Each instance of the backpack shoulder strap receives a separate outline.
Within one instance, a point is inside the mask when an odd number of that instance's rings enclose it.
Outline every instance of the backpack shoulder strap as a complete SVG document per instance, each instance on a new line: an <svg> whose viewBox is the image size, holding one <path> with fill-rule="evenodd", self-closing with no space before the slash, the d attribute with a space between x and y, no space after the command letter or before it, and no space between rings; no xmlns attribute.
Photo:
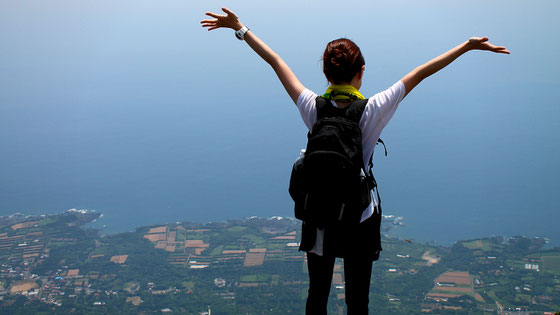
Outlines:
<svg viewBox="0 0 560 315"><path fill-rule="evenodd" d="M328 106L332 107L330 103L329 105L329 100L322 97L323 96L318 96L317 95L316 100L317 120L330 116L332 116L328 114Z"/></svg>
<svg viewBox="0 0 560 315"><path fill-rule="evenodd" d="M368 99L365 99L361 100L357 100L355 101L346 108L346 116L357 123L359 123L366 106L368 101Z"/></svg>

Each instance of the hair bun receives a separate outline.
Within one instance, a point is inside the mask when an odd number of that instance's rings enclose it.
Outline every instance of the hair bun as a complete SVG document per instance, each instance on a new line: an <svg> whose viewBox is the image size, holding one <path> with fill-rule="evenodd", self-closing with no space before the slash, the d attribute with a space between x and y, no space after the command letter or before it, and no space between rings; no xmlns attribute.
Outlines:
<svg viewBox="0 0 560 315"><path fill-rule="evenodd" d="M348 39L341 38L328 43L323 56L323 70L328 80L335 84L339 82L350 82L355 75L361 70L361 68L365 63L358 46Z"/></svg>
<svg viewBox="0 0 560 315"><path fill-rule="evenodd" d="M332 60L336 60L337 63L344 62L346 57L346 56L345 52L340 49L336 48L332 50L331 58Z"/></svg>
<svg viewBox="0 0 560 315"><path fill-rule="evenodd" d="M340 58L332 57L331 59L330 57L330 62L331 66L338 67L340 67L340 64L338 60L340 60Z"/></svg>

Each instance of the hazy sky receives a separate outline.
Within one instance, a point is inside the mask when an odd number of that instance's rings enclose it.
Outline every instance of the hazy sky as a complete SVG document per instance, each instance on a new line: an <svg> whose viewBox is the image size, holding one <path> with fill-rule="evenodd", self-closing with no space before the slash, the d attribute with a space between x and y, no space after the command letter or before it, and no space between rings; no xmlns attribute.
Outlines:
<svg viewBox="0 0 560 315"><path fill-rule="evenodd" d="M0 214L56 212L75 207L104 211L108 228L117 231L156 221L197 220L219 220L254 215L293 215L287 187L291 164L305 144L305 129L293 104L268 66L229 30L206 31L198 25L206 10L218 11L224 5L237 12L242 21L284 58L305 85L320 94L327 86L319 62L326 42L339 37L352 38L361 48L367 61L362 93L369 96L391 85L409 71L472 36L489 36L492 43L505 46L513 53L508 56L473 51L418 86L404 101L382 135L389 149L388 159L376 154L376 176L381 184L385 212L406 216L410 235L423 240L442 239L441 233L454 233L449 239L497 234L524 233L558 239L559 207L554 199L560 188L560 101L559 82L560 29L558 1L348 1L283 1L274 3L259 1L0 1Z"/></svg>

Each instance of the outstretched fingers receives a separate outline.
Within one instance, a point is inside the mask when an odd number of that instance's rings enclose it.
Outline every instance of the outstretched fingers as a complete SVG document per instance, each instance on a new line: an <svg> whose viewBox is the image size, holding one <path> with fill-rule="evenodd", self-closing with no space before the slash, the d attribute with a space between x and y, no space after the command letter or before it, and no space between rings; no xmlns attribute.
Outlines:
<svg viewBox="0 0 560 315"><path fill-rule="evenodd" d="M221 27L219 26L204 26L203 24L203 27L208 27L208 31L209 31L216 29Z"/></svg>
<svg viewBox="0 0 560 315"><path fill-rule="evenodd" d="M206 12L205 15L218 19L227 17L225 16L227 15L223 15L210 12Z"/></svg>
<svg viewBox="0 0 560 315"><path fill-rule="evenodd" d="M214 29L218 27L217 26L216 21L208 20L204 20L200 22L202 27L208 28L209 31Z"/></svg>
<svg viewBox="0 0 560 315"><path fill-rule="evenodd" d="M510 54L509 50L508 50L503 46L496 46L488 42L488 37L473 37L469 39L469 45L472 49L481 50L485 50L497 53Z"/></svg>
<svg viewBox="0 0 560 315"><path fill-rule="evenodd" d="M211 12L207 12L204 14L215 19L206 19L201 21L202 27L208 27L208 31L215 29L223 27L234 28L238 27L239 23L237 15L232 11L224 7L221 10L227 14L218 14Z"/></svg>
<svg viewBox="0 0 560 315"><path fill-rule="evenodd" d="M222 10L224 12L228 15L230 15L236 18L237 18L237 15L232 11L225 7L223 7Z"/></svg>
<svg viewBox="0 0 560 315"><path fill-rule="evenodd" d="M496 47L491 51L498 53L510 54L510 51L505 48L506 47L501 46L500 47Z"/></svg>
<svg viewBox="0 0 560 315"><path fill-rule="evenodd" d="M206 12L205 15L215 18L213 19L205 19L201 21L202 27L207 27L209 32L210 31L224 26L222 20L227 17L224 15L217 14L210 12Z"/></svg>
<svg viewBox="0 0 560 315"><path fill-rule="evenodd" d="M510 54L509 50L506 49L505 46L496 46L489 43L485 43L487 47L487 50L497 53Z"/></svg>

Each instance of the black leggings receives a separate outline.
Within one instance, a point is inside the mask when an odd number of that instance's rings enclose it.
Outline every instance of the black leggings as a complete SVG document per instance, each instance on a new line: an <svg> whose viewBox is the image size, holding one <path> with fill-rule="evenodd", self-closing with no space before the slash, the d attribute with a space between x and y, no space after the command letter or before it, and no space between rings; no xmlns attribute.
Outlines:
<svg viewBox="0 0 560 315"><path fill-rule="evenodd" d="M362 257L357 256L349 258L344 258L345 297L348 315L364 314L368 314L369 292L373 260ZM313 253L307 252L307 257L310 283L309 284L308 297L306 305L306 315L327 315L327 305L332 279L335 260L335 256L319 256Z"/></svg>

